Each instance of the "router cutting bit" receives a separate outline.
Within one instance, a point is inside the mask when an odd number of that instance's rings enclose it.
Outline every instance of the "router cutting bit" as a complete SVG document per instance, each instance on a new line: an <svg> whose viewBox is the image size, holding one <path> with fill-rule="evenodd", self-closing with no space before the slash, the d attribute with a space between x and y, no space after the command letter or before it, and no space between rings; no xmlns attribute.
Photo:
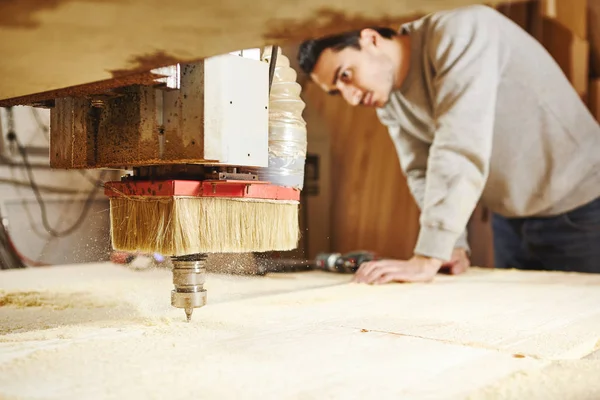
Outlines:
<svg viewBox="0 0 600 400"><path fill-rule="evenodd" d="M207 299L206 291L203 287L205 280L205 269L204 265L207 255L205 254L195 254L172 258L173 270L172 268L174 289L171 293L171 305L178 308L183 308L186 314L187 320L189 323L194 309L206 305Z"/></svg>

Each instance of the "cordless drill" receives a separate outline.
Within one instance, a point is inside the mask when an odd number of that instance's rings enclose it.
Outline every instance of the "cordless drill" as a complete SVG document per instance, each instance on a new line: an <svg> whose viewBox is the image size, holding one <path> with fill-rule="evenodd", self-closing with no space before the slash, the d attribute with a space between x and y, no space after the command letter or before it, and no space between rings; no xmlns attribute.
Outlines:
<svg viewBox="0 0 600 400"><path fill-rule="evenodd" d="M317 269L333 272L344 273L352 273L356 272L362 263L379 259L373 252L365 251L356 251L343 254L341 253L321 253L317 255L315 264Z"/></svg>

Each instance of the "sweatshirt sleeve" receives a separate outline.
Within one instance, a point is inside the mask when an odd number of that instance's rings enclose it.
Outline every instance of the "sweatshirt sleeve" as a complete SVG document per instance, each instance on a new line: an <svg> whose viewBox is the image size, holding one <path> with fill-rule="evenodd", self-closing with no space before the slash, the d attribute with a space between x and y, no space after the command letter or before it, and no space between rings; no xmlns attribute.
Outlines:
<svg viewBox="0 0 600 400"><path fill-rule="evenodd" d="M493 26L486 25L487 6L473 6L470 12L444 14L430 26L424 50L427 54L432 71L430 84L436 128L434 138L429 150L421 218L421 228L414 253L446 260L450 259L453 248L465 230L469 219L481 195L488 175L491 152L497 90L499 78L499 45L497 33Z"/></svg>
<svg viewBox="0 0 600 400"><path fill-rule="evenodd" d="M395 146L400 162L401 168L407 180L407 184L412 195L420 210L423 210L426 182L426 176L427 162L430 145L429 144L410 135L401 132L401 128L393 118L389 118L382 109L378 114L381 121L387 128L391 138ZM468 242L467 232L465 228L454 245L454 248L462 248L470 252L470 248Z"/></svg>

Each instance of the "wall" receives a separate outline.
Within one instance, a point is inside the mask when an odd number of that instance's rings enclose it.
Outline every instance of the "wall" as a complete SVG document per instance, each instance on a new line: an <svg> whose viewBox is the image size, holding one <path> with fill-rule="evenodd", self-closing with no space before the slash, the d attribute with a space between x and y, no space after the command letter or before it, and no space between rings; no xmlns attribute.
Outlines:
<svg viewBox="0 0 600 400"><path fill-rule="evenodd" d="M10 235L19 252L32 261L50 264L63 264L107 260L110 254L109 221L109 211L108 202L101 188L97 190L95 200L90 202L89 212L79 227L67 236L58 238L49 235L42 225L40 207L30 186L22 158L17 151L12 150L6 137L8 130L6 109L0 109L1 134L0 149L0 212L8 221ZM100 171L85 171L87 178L77 171L49 170L48 152L48 134L43 130L49 121L49 111L44 109L33 109L29 107L14 107L14 127L18 140L29 149L29 162L34 167L32 171L34 179L40 188L42 197L47 209L48 221L52 229L62 231L72 226L80 216L89 194L93 187L92 182L99 177ZM109 178L118 176L114 171L105 177ZM39 123L33 115L37 112Z"/></svg>

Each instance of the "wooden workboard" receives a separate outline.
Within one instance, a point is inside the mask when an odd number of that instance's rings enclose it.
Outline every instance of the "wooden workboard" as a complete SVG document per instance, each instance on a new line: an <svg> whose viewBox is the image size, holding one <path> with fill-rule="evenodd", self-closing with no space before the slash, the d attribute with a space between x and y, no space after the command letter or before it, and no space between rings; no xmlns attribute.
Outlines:
<svg viewBox="0 0 600 400"><path fill-rule="evenodd" d="M313 272L249 277L209 274L207 282L209 305L195 311L192 323L184 323L184 312L169 306L171 279L169 270L134 271L110 263L2 271L0 282L0 399L44 399L203 398L285 399L372 398L409 399L512 398L599 398L599 360L580 360L595 350L600 338L600 276L593 275L473 269L462 277L440 276L431 284L351 285L348 275Z"/></svg>
<svg viewBox="0 0 600 400"><path fill-rule="evenodd" d="M485 2L482 0L411 0L397 1L375 0L368 3L362 0L327 1L323 0L283 0L275 2L268 0L232 0L210 1L180 0L163 1L157 0L0 0L0 101L7 99L115 78L123 78L135 73L180 62L191 61L236 50L275 44L282 45L315 36L378 24L389 24L429 12ZM486 4L499 4L499 0L485 0Z"/></svg>

